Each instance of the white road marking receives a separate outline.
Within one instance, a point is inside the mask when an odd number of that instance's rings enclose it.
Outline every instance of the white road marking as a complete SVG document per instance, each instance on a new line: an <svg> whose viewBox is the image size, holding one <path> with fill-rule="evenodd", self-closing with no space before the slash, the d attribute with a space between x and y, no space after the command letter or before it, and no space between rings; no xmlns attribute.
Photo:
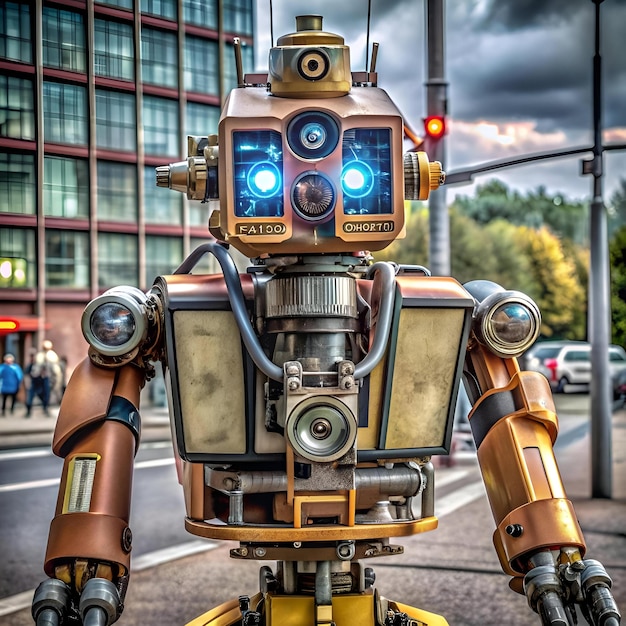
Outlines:
<svg viewBox="0 0 626 626"><path fill-rule="evenodd" d="M54 486L59 484L61 478L57 478L43 479L34 481L30 481L0 485L0 493L17 491ZM141 469L152 468L162 466L171 465L175 462L173 457L167 457L169 458L157 459L135 463L135 469Z"/></svg>
<svg viewBox="0 0 626 626"><path fill-rule="evenodd" d="M10 450L0 451L0 461L13 460L25 459L48 456L52 456L53 454L51 449L26 449L22 450Z"/></svg>
<svg viewBox="0 0 626 626"><path fill-rule="evenodd" d="M133 559L131 567L132 571L136 572L148 569L174 560L208 551L218 547L220 543L198 540L172 546L141 555ZM451 493L435 501L435 514L440 518L485 495L484 485L480 480L458 488ZM35 589L0 599L0 617L22 610L30 608ZM469 470L458 468L447 470L440 476L435 476L435 484L439 487L457 482L469 474ZM167 465L174 463L174 458L166 458L138 463L135 467L139 469ZM52 479L48 481L32 481L32 485L28 483L21 483L14 487L23 488L32 488L36 486L42 486L35 483L58 483L60 479ZM0 486L0 491L7 491L10 485Z"/></svg>
<svg viewBox="0 0 626 626"><path fill-rule="evenodd" d="M136 572L141 571L174 560L208 551L217 548L219 544L215 542L198 540L185 543L141 555L134 559L131 565L131 571ZM36 590L32 589L18 594L0 599L0 617L22 610L30 608Z"/></svg>
<svg viewBox="0 0 626 626"><path fill-rule="evenodd" d="M486 494L483 482L480 480L465 485L451 493L439 498L435 497L435 515L439 518L452 513L458 509L482 497L486 497Z"/></svg>

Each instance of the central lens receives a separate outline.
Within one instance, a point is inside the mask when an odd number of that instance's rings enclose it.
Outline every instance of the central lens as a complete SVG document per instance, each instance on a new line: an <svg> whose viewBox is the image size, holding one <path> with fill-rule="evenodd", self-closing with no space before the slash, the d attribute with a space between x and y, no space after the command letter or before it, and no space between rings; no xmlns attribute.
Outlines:
<svg viewBox="0 0 626 626"><path fill-rule="evenodd" d="M322 146L326 140L327 136L327 131L320 123L310 123L305 126L301 132L301 136L300 137L303 145L310 149L316 149Z"/></svg>
<svg viewBox="0 0 626 626"><path fill-rule="evenodd" d="M332 427L330 423L327 419L321 418L315 420L311 426L311 433L315 439L326 439L330 435L332 431Z"/></svg>
<svg viewBox="0 0 626 626"><path fill-rule="evenodd" d="M339 143L339 129L337 124L331 116L323 112L306 111L296 116L289 124L287 130L287 140L290 148L296 155L304 159L318 159L325 158L333 152Z"/></svg>

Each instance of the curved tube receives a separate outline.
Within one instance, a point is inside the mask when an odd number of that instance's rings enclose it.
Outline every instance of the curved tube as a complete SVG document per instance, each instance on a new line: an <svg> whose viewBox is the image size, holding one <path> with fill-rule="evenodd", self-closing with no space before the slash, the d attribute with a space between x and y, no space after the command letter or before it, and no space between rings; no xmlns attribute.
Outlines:
<svg viewBox="0 0 626 626"><path fill-rule="evenodd" d="M384 262L376 262L369 268L367 274L368 278L374 273L374 283L378 280L382 281L380 304L377 326L372 347L364 359L355 366L354 379L360 379L368 375L380 361L384 354L390 330L395 299L395 270L392 264Z"/></svg>
<svg viewBox="0 0 626 626"><path fill-rule="evenodd" d="M267 376L282 383L284 377L282 368L273 363L264 352L248 316L245 300L238 271L232 258L225 247L219 244L208 243L200 246L192 252L188 258L175 270L175 274L189 273L196 263L205 253L210 252L216 258L220 265L223 273L232 310L241 334L244 344L256 366Z"/></svg>
<svg viewBox="0 0 626 626"><path fill-rule="evenodd" d="M175 274L189 273L201 257L208 252L214 255L222 269L232 310L241 333L244 344L255 364L267 376L279 382L283 382L283 369L271 361L264 352L249 320L239 274L232 258L226 249L221 244L207 243L195 249L183 263L175 270ZM368 269L367 278L374 276L374 281L382 281L380 305L377 327L372 346L365 358L355 366L354 379L365 378L380 361L384 354L390 330L395 297L395 270L392 264L384 262L376 262Z"/></svg>

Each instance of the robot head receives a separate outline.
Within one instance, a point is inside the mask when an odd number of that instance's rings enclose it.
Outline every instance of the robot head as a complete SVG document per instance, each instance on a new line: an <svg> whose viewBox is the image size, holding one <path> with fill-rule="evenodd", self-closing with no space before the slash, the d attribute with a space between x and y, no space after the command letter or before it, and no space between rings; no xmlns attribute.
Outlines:
<svg viewBox="0 0 626 626"><path fill-rule="evenodd" d="M210 214L210 229L217 239L226 241L249 257L280 254L343 253L359 250L380 250L404 234L404 199L424 199L444 181L440 163L429 163L425 153L403 153L403 119L387 93L375 86L375 72L350 73L349 50L342 37L322 31L322 17L309 15L296 18L297 32L282 36L270 53L268 75L255 75L229 94L220 119L218 135L205 138L189 138L188 160L157 168L157 184L185 192L189 198L204 201L219 199L219 207Z"/></svg>

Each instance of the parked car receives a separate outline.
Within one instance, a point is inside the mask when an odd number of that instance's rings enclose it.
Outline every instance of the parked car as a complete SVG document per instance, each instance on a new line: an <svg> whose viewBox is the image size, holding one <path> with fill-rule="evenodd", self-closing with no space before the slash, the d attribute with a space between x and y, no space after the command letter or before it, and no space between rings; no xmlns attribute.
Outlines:
<svg viewBox="0 0 626 626"><path fill-rule="evenodd" d="M548 379L555 392L559 393L568 392L568 385L590 385L592 372L591 367L591 347L589 343L583 342L545 342L537 345L537 348L527 357L525 368L542 372ZM612 344L609 348L609 365L614 399L620 399L626 392L626 352L622 347Z"/></svg>
<svg viewBox="0 0 626 626"><path fill-rule="evenodd" d="M556 358L562 348L566 346L589 346L587 342L562 340L563 341L548 341L536 342L520 359L520 368L527 370L539 371L549 378L549 372L545 366L545 360Z"/></svg>

